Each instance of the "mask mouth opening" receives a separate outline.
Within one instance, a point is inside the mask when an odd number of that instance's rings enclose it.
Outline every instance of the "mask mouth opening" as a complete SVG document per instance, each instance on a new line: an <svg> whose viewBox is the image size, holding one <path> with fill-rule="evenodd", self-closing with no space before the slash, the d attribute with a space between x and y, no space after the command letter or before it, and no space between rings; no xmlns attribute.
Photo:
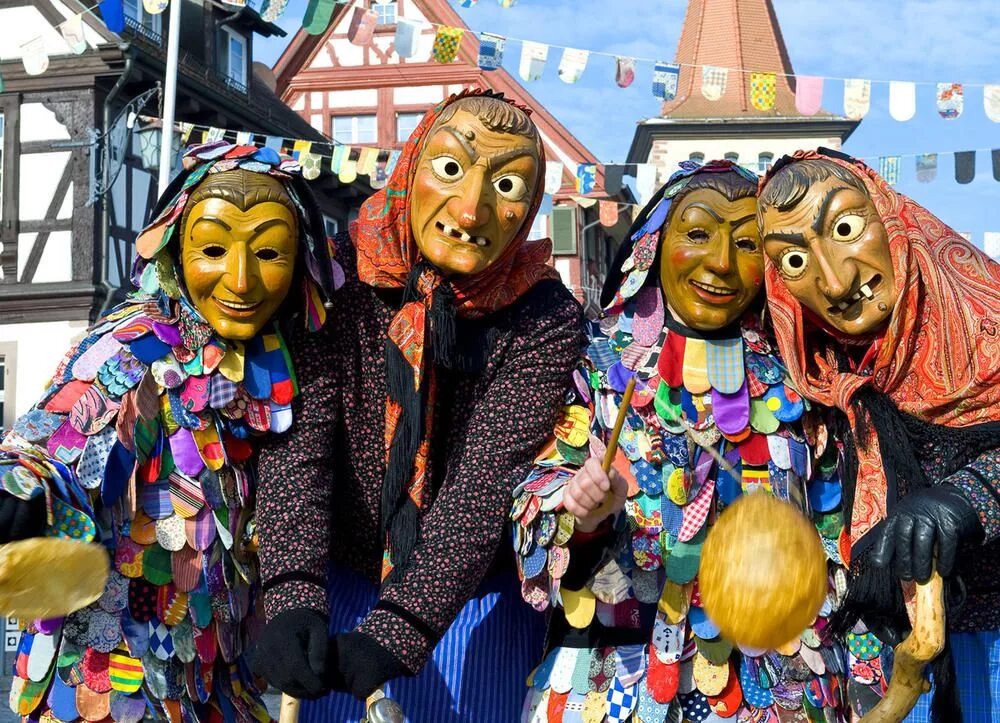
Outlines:
<svg viewBox="0 0 1000 723"><path fill-rule="evenodd" d="M851 320L857 317L865 301L869 302L875 299L875 291L882 282L881 274L874 274L867 282L860 284L853 294L830 306L827 310L830 315L841 315L846 319Z"/></svg>
<svg viewBox="0 0 1000 723"><path fill-rule="evenodd" d="M490 240L482 236L473 236L459 229L446 224L440 221L436 221L434 226L444 235L484 248L491 245Z"/></svg>

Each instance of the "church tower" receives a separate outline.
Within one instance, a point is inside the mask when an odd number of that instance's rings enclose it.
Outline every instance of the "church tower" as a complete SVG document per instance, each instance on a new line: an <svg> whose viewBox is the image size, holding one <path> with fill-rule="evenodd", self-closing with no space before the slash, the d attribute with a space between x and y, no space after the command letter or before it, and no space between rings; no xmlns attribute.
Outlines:
<svg viewBox="0 0 1000 723"><path fill-rule="evenodd" d="M796 80L771 0L689 0L674 62L681 66L675 98L664 102L659 116L639 121L626 162L630 163L656 163L658 184L666 180L682 160L730 159L762 174L776 158L801 148L829 147L838 149L859 123L822 109L810 116L797 111L795 100ZM774 107L761 111L751 103L750 72L776 72ZM717 100L709 100L702 92L702 66L729 68L724 90Z"/></svg>

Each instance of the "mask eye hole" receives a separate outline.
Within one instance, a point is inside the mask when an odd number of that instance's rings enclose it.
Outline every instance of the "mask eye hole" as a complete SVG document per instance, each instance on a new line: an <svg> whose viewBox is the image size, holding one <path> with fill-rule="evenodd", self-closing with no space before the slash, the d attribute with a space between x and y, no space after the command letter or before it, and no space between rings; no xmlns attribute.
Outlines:
<svg viewBox="0 0 1000 723"><path fill-rule="evenodd" d="M736 239L735 246L741 250L753 253L758 250L758 245L756 241L749 237L745 237Z"/></svg>
<svg viewBox="0 0 1000 723"><path fill-rule="evenodd" d="M264 261L272 261L278 259L279 253L275 249L269 248L264 248L256 251L255 254L258 259Z"/></svg>
<svg viewBox="0 0 1000 723"><path fill-rule="evenodd" d="M208 258L217 259L223 257L226 253L226 249L219 245L210 245L202 248L202 254Z"/></svg>
<svg viewBox="0 0 1000 723"><path fill-rule="evenodd" d="M794 279L799 277L805 272L808 262L808 253L801 249L793 248L783 253L779 260L780 270L783 276L790 279Z"/></svg>
<svg viewBox="0 0 1000 723"><path fill-rule="evenodd" d="M514 175L507 175L496 179L493 183L494 187L499 195L509 201L520 201L527 195L527 186L524 180L520 176Z"/></svg>
<svg viewBox="0 0 1000 723"><path fill-rule="evenodd" d="M844 242L852 241L859 237L866 227L866 221L863 216L856 214L847 214L838 218L834 223L832 231L833 238L837 241Z"/></svg>
<svg viewBox="0 0 1000 723"><path fill-rule="evenodd" d="M696 243L701 243L705 242L710 238L710 234L706 230L699 228L689 230L686 235L689 240Z"/></svg>
<svg viewBox="0 0 1000 723"><path fill-rule="evenodd" d="M463 177L464 171L458 160L450 156L442 155L431 160L431 168L436 175L443 180L448 181L456 181Z"/></svg>

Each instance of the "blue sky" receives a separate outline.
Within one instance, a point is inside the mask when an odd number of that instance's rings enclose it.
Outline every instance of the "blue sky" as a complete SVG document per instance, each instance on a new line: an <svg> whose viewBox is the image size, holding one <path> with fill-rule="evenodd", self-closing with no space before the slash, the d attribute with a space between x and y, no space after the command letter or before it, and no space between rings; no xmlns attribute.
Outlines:
<svg viewBox="0 0 1000 723"><path fill-rule="evenodd" d="M795 72L822 76L917 81L917 113L911 121L897 122L888 113L888 84L872 83L872 108L844 149L857 156L871 156L1000 148L1000 126L984 116L981 87L965 87L965 109L960 119L945 121L938 116L934 100L936 82L1000 83L1000 1L987 0L773 0ZM521 0L512 8L502 9L495 0L480 0L474 8L455 7L472 30L494 32L504 36L640 58L673 59L686 7L685 0ZM591 55L582 80L571 86L559 80L556 72L561 50L551 49L544 78L525 86L603 162L624 161L637 121L658 114L660 104L650 93L652 63L639 62L635 83L625 90L614 85L614 58ZM992 178L990 153L977 153L977 178L967 186L955 183L952 155L940 155L937 180L927 184L916 181L913 158L903 158L899 190L925 205L957 230L972 232L975 243L982 246L983 231L1000 231L1000 183ZM272 65L300 24L307 0L288 0L288 8L279 23L289 31L289 38L255 42L256 59ZM842 82L827 80L823 107L842 113ZM504 66L516 75L521 44L508 40Z"/></svg>

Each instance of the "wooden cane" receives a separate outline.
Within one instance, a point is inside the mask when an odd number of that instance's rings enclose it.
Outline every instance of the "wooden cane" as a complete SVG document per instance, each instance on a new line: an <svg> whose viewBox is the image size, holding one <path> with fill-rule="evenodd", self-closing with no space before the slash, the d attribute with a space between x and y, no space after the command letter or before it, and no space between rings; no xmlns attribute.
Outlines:
<svg viewBox="0 0 1000 723"><path fill-rule="evenodd" d="M945 644L946 628L943 581L937 571L933 571L930 579L926 583L917 583L914 604L914 619L911 633L896 648L892 674L884 698L860 719L860 723L901 723L913 709L919 697L930 689L929 681L924 677L924 668L939 655Z"/></svg>
<svg viewBox="0 0 1000 723"><path fill-rule="evenodd" d="M279 723L297 723L301 701L284 692L281 697L281 701L279 713Z"/></svg>
<svg viewBox="0 0 1000 723"><path fill-rule="evenodd" d="M619 438L630 404L636 381L635 375L629 379L621 401L613 430L606 449L602 464L602 468L606 474L610 473L619 445ZM610 489L604 500L597 510L610 515L613 502L613 496Z"/></svg>

